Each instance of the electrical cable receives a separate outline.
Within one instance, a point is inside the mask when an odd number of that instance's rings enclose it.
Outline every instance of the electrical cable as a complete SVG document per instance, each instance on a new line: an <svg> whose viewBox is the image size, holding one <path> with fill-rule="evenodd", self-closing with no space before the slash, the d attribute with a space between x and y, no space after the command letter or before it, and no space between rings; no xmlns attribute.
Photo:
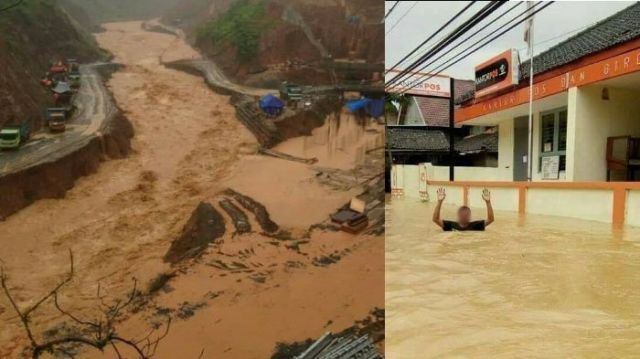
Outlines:
<svg viewBox="0 0 640 359"><path fill-rule="evenodd" d="M412 51L404 57L394 65L387 71L385 71L385 74L390 71L392 71L398 66L404 62L409 57L412 55L432 39L460 16L477 1L473 1L468 4L449 20L419 45Z"/></svg>
<svg viewBox="0 0 640 359"><path fill-rule="evenodd" d="M385 33L385 38L400 22L419 2L420 1L414 1L414 3L410 8L405 11L401 17L397 19L397 20L391 28Z"/></svg>
<svg viewBox="0 0 640 359"><path fill-rule="evenodd" d="M432 74L429 74L428 78L416 84L410 88L407 88L398 94L403 94L412 88L421 84L427 81L431 78L439 74L443 71L456 64L474 53L484 46L500 37L517 26L521 24L528 19L544 9L554 3L556 1L544 1L544 5L540 8L532 12L527 16L521 20L490 39L468 53L463 57L443 68ZM441 68L444 64L440 66ZM452 59L448 60L451 61Z"/></svg>
<svg viewBox="0 0 640 359"><path fill-rule="evenodd" d="M415 69L452 43L478 23L493 13L501 6L507 2L490 2L478 12L450 33L444 40L437 44L423 56L386 83L392 85L398 81L401 81L406 76L411 74Z"/></svg>

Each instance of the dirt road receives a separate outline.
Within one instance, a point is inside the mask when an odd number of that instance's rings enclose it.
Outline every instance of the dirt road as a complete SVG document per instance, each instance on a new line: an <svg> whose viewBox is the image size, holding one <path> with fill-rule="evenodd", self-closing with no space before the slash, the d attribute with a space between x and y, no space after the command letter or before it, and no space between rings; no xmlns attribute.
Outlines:
<svg viewBox="0 0 640 359"><path fill-rule="evenodd" d="M270 93L274 93L278 91L277 89L260 89L241 85L231 81L215 63L208 59L204 58L199 54L194 54L189 58L178 59L177 62L187 68L193 69L201 73L205 80L212 86L228 90L228 91L251 96L263 96ZM185 34L181 29L163 24L157 19L153 19L142 23L142 28L148 31L161 33L172 34L181 42L185 42ZM161 60L165 63L175 62L177 60L162 56Z"/></svg>
<svg viewBox="0 0 640 359"><path fill-rule="evenodd" d="M306 165L256 155L256 140L236 119L228 97L212 93L200 78L163 67L160 60L194 59L198 54L180 39L170 35L142 31L140 22L105 24L106 32L96 35L101 46L115 53L115 60L126 65L107 83L117 102L134 126L133 154L126 159L104 162L96 174L80 179L63 200L41 200L0 223L1 240L3 264L8 270L20 305L32 304L67 269L66 249L75 251L76 279L63 293L62 302L68 310L90 317L97 305L94 297L98 284L113 298L119 298L131 289L131 278L136 276L145 292L151 280L168 271L178 274L145 307L120 325L121 332L134 338L145 335L163 307L177 318L168 336L160 345L157 358L196 357L204 348L206 358L268 358L278 341L288 342L318 336L328 330L341 330L366 316L375 307L384 307L384 271L383 237L352 236L344 233L316 231L303 240L301 235L311 223L324 219L358 190L336 191L317 182L313 171ZM239 235L225 234L224 240L198 260L172 268L161 259L199 202L208 201L217 206L221 191L229 187L250 193L266 205L275 220L300 240L282 242L255 232ZM0 357L17 357L26 340L4 297L0 299ZM59 326L61 319L48 308L33 318L38 330ZM220 263L241 263L244 270L226 270ZM344 144L340 147L345 156L357 149ZM86 358L101 357L97 352L84 352ZM114 353L106 352L103 357L112 358ZM277 191L269 186L277 182Z"/></svg>
<svg viewBox="0 0 640 359"><path fill-rule="evenodd" d="M45 130L34 135L31 141L26 144L17 151L0 152L0 176L1 176L34 166L45 161L51 161L64 156L82 147L94 137L100 135L99 131L117 111L111 96L106 90L103 81L96 68L107 64L80 65L80 71L82 75L80 88L75 103L77 110L67 125L67 130L61 134L50 134Z"/></svg>

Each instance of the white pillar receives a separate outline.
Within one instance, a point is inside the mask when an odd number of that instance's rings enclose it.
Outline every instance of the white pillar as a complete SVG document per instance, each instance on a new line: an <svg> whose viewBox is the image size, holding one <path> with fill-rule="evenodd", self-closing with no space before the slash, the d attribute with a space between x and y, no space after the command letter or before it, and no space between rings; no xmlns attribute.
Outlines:
<svg viewBox="0 0 640 359"><path fill-rule="evenodd" d="M583 161L588 159L580 159L576 142L579 111L578 110L578 99L579 93L577 87L572 87L568 89L567 122L566 167L565 173L567 181L575 181L580 180L576 177L578 162L581 160Z"/></svg>

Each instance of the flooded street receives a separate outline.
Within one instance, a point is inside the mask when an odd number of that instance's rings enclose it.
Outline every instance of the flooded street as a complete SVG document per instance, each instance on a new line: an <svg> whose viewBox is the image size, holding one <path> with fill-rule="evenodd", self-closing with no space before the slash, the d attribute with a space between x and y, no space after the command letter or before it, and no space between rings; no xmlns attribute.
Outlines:
<svg viewBox="0 0 640 359"><path fill-rule="evenodd" d="M199 260L172 269L162 258L200 201L208 201L219 208L220 192L230 187L264 204L275 222L289 233L302 235L313 224L324 222L333 211L363 190L357 186L340 192L320 184L310 165L257 155L257 142L250 132L237 120L228 97L211 92L201 78L166 68L159 61L198 58L197 52L175 36L142 31L140 22L105 24L106 31L96 35L99 45L115 54L115 61L126 65L107 82L117 102L134 127L133 152L127 159L102 162L97 173L80 179L62 200L41 200L0 223L0 232L12 235L0 237L2 263L8 270L18 303L26 307L52 287L68 267L67 249L75 253L75 280L64 290L62 301L67 310L89 316L95 314L97 284L113 298L120 298L131 290L131 278L135 277L146 292L149 282L165 272L174 276L167 290L155 295L145 309L134 312L118 328L133 338L146 335L161 308L177 313L185 302L195 304L199 311L192 317L175 321L169 334L158 349L157 358L196 357L205 349L205 358L264 358L269 356L278 342L292 342L322 335L327 330L340 331L367 317L374 307L384 308L384 237L355 236L341 232L316 231L290 248L256 231L238 236L230 229L222 242ZM15 358L26 343L23 331L3 296L0 301L0 358ZM353 143L343 139L318 165L345 169L363 162L344 159L383 142L359 129ZM49 308L34 315L35 328L44 330L60 324L60 316ZM281 150L298 156L299 138L283 143ZM243 270L232 272L215 266L219 263L241 263ZM328 265L318 262L330 255L340 259ZM80 357L101 358L101 353L86 351ZM331 138L342 138L344 131L336 131ZM103 356L110 359L115 354L107 351ZM252 218L252 227L260 228Z"/></svg>
<svg viewBox="0 0 640 359"><path fill-rule="evenodd" d="M556 217L532 216L521 218L511 212L496 212L496 222L485 232L443 232L430 221L434 205L411 199L387 199L386 218L386 254L387 354L389 358L492 357L634 357L640 350L640 255L640 228L614 232L610 225ZM444 205L442 218L455 218L455 207ZM486 214L484 208L473 208L474 219L482 219Z"/></svg>

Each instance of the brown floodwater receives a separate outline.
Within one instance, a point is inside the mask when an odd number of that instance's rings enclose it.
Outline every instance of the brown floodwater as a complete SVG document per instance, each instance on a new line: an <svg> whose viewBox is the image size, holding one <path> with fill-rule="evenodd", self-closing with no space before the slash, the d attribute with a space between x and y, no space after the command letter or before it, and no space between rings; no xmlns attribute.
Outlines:
<svg viewBox="0 0 640 359"><path fill-rule="evenodd" d="M155 358L197 358L204 349L204 358L268 358L278 342L293 342L318 337L327 331L338 332L367 317L374 307L384 307L384 238L318 231L288 247L257 232L237 236L230 231L197 261L172 268L161 259L200 201L207 201L218 207L230 227L230 220L219 207L220 193L229 186L264 203L280 227L298 236L311 225L328 219L329 214L363 189L354 187L349 190L336 190L322 185L310 165L257 155L257 141L236 118L228 97L213 93L199 77L166 68L159 62L199 56L181 39L165 34L142 31L140 22L104 24L106 31L96 35L99 44L127 66L114 74L108 84L118 104L136 129L129 158L103 162L97 173L80 179L64 198L40 200L0 223L0 233L11 233L11 237L0 235L0 261L10 276L10 286L20 307L30 306L57 282L68 268L67 249L74 252L76 273L73 281L62 290L60 300L65 309L83 318L96 318L101 304L95 297L98 285L111 301L124 298L131 289L133 276L139 281L141 290L146 291L151 281L163 273L177 274L166 290L149 298L144 307L130 313L117 325L118 333L133 339L142 338L157 321L157 308L177 312L188 302L197 306L197 312L186 318L175 317L168 336L162 341ZM21 358L28 341L5 296L0 294L0 358ZM368 148L370 133L356 132L361 140L351 143L340 140L356 130L348 123L333 134L337 150L321 165L344 164L350 153ZM64 320L50 304L37 311L31 320L36 334L60 326ZM109 348L104 354L90 350L81 351L77 358L115 358ZM247 270L233 271L211 266L211 262L239 263ZM331 255L341 257L337 263L319 266L316 260ZM281 147L298 156L297 147L284 142ZM123 352L123 358L137 357L132 353ZM260 228L252 218L252 228Z"/></svg>
<svg viewBox="0 0 640 359"><path fill-rule="evenodd" d="M484 232L443 232L430 221L434 204L423 203L418 200L387 198L386 217L386 351L389 358L481 357L635 357L640 351L640 229L632 228L615 231L607 224L547 216L520 216L509 212L496 212L496 221ZM455 208L446 205L443 209L444 217L454 217ZM478 219L485 217L484 209L474 209L474 216Z"/></svg>

